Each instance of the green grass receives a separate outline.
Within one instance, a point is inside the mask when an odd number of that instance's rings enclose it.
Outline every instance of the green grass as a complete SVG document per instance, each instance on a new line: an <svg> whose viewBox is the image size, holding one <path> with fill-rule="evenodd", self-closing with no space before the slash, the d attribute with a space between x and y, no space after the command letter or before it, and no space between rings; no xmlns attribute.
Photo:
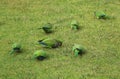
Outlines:
<svg viewBox="0 0 120 79"><path fill-rule="evenodd" d="M0 0L0 55L0 79L120 79L120 37L120 6L119 8L120 1L118 0L62 0ZM47 49L40 47L42 46L37 45L37 41L42 38L47 38L45 37L52 38L57 38L63 40L63 46L59 48L55 49ZM87 53L81 57L74 57L72 54L72 47L75 43L83 45L87 49ZM34 51L42 49L48 52L49 58L41 62L41 61L32 60L31 58L34 52ZM55 33L47 35L41 30L36 29L48 22L53 23ZM16 55L9 55L9 52L13 43L20 42L22 45L23 53ZM107 20L99 20L94 17L94 11L99 10L105 11L105 13L113 17L115 17L111 19ZM72 20L76 20L80 23L81 29L78 31L72 31L70 28L70 23Z"/></svg>

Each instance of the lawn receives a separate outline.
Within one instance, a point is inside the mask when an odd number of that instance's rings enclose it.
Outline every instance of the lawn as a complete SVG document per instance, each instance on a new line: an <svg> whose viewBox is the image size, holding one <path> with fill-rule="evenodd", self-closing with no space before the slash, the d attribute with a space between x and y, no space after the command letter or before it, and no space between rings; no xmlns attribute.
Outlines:
<svg viewBox="0 0 120 79"><path fill-rule="evenodd" d="M0 79L120 79L120 23L120 0L0 0L0 55ZM43 38L54 38L59 39L63 41L63 45L61 47L54 49L49 49L43 48L37 44L37 41ZM82 56L76 57L72 55L72 45L77 44L83 45L86 49L86 53ZM33 55L34 51L38 50L42 49L46 51L49 57L43 61L39 61L31 59ZM23 53L15 55L10 55L9 52L11 49L12 44L18 42L22 45ZM107 14L114 18L103 20L96 19L93 12L97 10L103 11ZM49 22L53 24L54 32L50 34L46 34L41 30L37 29ZM71 30L70 26L71 20L76 20L79 22L80 28L78 31Z"/></svg>

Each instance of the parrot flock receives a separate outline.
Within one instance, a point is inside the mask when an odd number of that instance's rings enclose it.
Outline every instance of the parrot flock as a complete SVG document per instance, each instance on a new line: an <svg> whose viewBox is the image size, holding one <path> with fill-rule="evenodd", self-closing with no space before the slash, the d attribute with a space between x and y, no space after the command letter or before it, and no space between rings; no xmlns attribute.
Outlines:
<svg viewBox="0 0 120 79"><path fill-rule="evenodd" d="M44 48L51 48L49 49L57 48L61 46L62 46L62 41L60 40L49 38L45 38L47 39L42 39L37 41L39 45L40 45ZM74 44L72 50L72 52L75 57L79 55L81 56L86 52L84 46L78 44ZM43 50L38 50L34 52L33 55L32 59L34 59L41 60L41 61L47 58L47 52ZM53 25L50 23L48 23L46 24L40 28L38 29L42 29L46 34L54 32L53 31ZM22 51L21 46L19 43L16 43L12 45L12 51L11 49L10 54L20 53ZM107 15L102 11L97 11L95 12L94 13L95 17L98 19L107 19L110 17ZM71 22L71 28L72 30L76 30L80 29L80 27L79 23L75 20Z"/></svg>

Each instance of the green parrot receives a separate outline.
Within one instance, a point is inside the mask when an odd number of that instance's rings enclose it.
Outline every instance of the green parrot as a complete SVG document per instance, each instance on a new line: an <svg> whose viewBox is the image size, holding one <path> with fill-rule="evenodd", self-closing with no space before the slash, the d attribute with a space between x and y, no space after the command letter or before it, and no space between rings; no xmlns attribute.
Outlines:
<svg viewBox="0 0 120 79"><path fill-rule="evenodd" d="M10 53L10 54L17 53L21 52L21 45L17 43L16 43L12 45L12 49Z"/></svg>
<svg viewBox="0 0 120 79"><path fill-rule="evenodd" d="M43 39L38 41L41 46L48 48L56 48L62 45L62 42L58 40L50 38L46 38L48 39Z"/></svg>
<svg viewBox="0 0 120 79"><path fill-rule="evenodd" d="M52 24L50 23L45 24L42 28L38 28L40 29L44 29L42 30L46 33L51 33L52 31Z"/></svg>
<svg viewBox="0 0 120 79"><path fill-rule="evenodd" d="M98 11L94 12L94 13L98 20L99 19L105 19L110 18L102 11Z"/></svg>
<svg viewBox="0 0 120 79"><path fill-rule="evenodd" d="M47 56L45 51L41 50L36 50L38 51L35 51L33 55L33 59L44 60Z"/></svg>
<svg viewBox="0 0 120 79"><path fill-rule="evenodd" d="M82 55L85 53L85 50L83 46L76 44L75 44L72 49L73 52L75 56Z"/></svg>
<svg viewBox="0 0 120 79"><path fill-rule="evenodd" d="M79 25L77 21L75 21L75 20L71 22L71 28L74 30L78 30L79 29Z"/></svg>

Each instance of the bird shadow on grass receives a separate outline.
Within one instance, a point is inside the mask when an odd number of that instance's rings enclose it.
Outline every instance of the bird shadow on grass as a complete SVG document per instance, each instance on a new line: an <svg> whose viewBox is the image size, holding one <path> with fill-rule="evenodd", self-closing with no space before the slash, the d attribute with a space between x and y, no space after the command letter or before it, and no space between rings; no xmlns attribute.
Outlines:
<svg viewBox="0 0 120 79"><path fill-rule="evenodd" d="M117 19L116 18L115 16L107 16L106 18L102 19L103 18L99 19L97 19L94 15L94 19L96 19L102 21L113 20Z"/></svg>

